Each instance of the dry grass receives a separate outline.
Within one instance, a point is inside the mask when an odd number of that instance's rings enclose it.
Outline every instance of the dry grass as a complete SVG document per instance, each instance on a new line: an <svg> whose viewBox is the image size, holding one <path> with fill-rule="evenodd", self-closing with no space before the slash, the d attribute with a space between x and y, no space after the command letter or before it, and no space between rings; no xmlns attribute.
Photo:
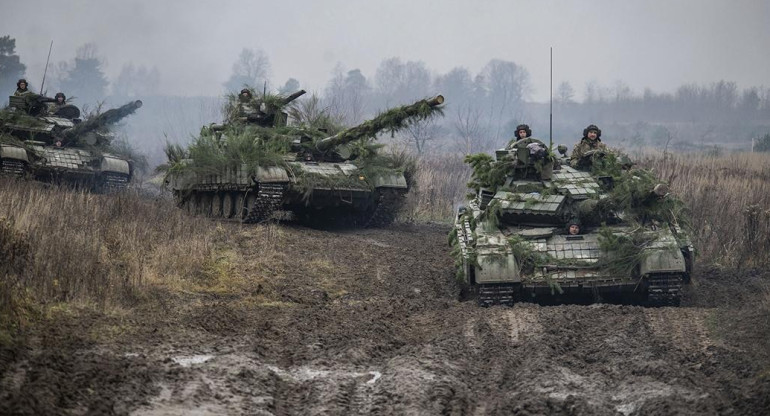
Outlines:
<svg viewBox="0 0 770 416"><path fill-rule="evenodd" d="M770 154L758 153L737 153L718 157L709 157L702 155L661 156L647 157L640 162L642 166L654 169L658 176L670 184L673 192L680 196L691 210L694 242L701 261L736 268L764 266L770 265L770 258L767 254L770 249Z"/></svg>
<svg viewBox="0 0 770 416"><path fill-rule="evenodd" d="M463 162L463 155L451 155L447 154L440 158L435 156L421 158L418 162L418 167L415 179L416 187L410 191L406 208L403 215L410 221L431 221L446 222L450 221L458 206L463 203L468 192L466 185L469 180L471 171L468 165Z"/></svg>
<svg viewBox="0 0 770 416"><path fill-rule="evenodd" d="M99 195L0 178L0 218L6 226L0 228L0 238L7 242L4 246L18 248L27 248L21 266L10 270L0 269L3 289L0 299L0 318L6 317L4 324L18 326L26 320L24 305L41 305L70 302L96 305L103 308L112 305L132 305L141 299L143 287L153 284L163 284L196 275L209 262L217 233L215 224L186 216L168 200L154 200L131 193L116 195ZM12 253L4 248L0 253L0 263L8 262Z"/></svg>

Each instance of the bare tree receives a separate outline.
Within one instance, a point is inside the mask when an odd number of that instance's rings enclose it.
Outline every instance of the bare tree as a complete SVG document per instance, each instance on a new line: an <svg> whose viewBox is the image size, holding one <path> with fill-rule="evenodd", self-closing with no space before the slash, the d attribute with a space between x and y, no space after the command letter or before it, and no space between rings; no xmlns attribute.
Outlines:
<svg viewBox="0 0 770 416"><path fill-rule="evenodd" d="M409 145L414 146L418 154L423 154L427 149L430 143L436 139L440 134L441 128L434 119L409 124L405 130L404 128L403 141Z"/></svg>
<svg viewBox="0 0 770 416"><path fill-rule="evenodd" d="M565 81L565 82L560 83L558 87L557 86L555 101L559 103L566 104L574 102L573 98L575 93L573 88L570 83Z"/></svg>
<svg viewBox="0 0 770 416"><path fill-rule="evenodd" d="M463 153L467 155L478 151L485 147L482 142L484 133L484 129L481 122L482 112L480 108L470 105L462 105L458 107L455 119L452 124L457 134L456 143Z"/></svg>
<svg viewBox="0 0 770 416"><path fill-rule="evenodd" d="M268 57L264 51L260 49L252 49L244 48L239 55L238 60L233 64L232 73L228 81L223 84L228 91L237 91L246 86L251 86L255 88L266 86L269 88L269 79L271 68Z"/></svg>

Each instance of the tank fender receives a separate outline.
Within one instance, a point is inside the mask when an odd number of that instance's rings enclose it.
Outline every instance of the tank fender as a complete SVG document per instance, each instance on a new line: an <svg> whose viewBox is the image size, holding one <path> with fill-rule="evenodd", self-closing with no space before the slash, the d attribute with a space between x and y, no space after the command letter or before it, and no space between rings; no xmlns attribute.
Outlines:
<svg viewBox="0 0 770 416"><path fill-rule="evenodd" d="M686 261L681 251L675 246L667 248L652 249L641 262L640 267L641 276L652 273L682 273L687 272Z"/></svg>
<svg viewBox="0 0 770 416"><path fill-rule="evenodd" d="M11 159L24 161L29 163L29 159L27 153L25 149L21 147L8 145L0 145L0 157L7 159Z"/></svg>
<svg viewBox="0 0 770 416"><path fill-rule="evenodd" d="M476 260L477 266L475 270L475 277L476 283L482 284L487 283L516 283L521 282L520 269L512 250L504 234L498 231L488 233L482 230L477 227L476 254Z"/></svg>
<svg viewBox="0 0 770 416"><path fill-rule="evenodd" d="M488 253L486 254L478 253L476 259L478 266L475 270L475 282L481 284L486 283L516 283L521 282L521 277L518 271L519 268L513 253L508 252L506 253Z"/></svg>
<svg viewBox="0 0 770 416"><path fill-rule="evenodd" d="M392 174L378 175L371 178L371 180L375 188L386 188L409 189L405 178L403 174Z"/></svg>
<svg viewBox="0 0 770 416"><path fill-rule="evenodd" d="M103 156L100 168L102 172L110 172L119 173L123 174L130 175L131 171L128 161L116 158L109 156Z"/></svg>
<svg viewBox="0 0 770 416"><path fill-rule="evenodd" d="M289 177L285 169L277 166L271 167L258 167L256 172L255 179L257 182L266 183L289 182Z"/></svg>

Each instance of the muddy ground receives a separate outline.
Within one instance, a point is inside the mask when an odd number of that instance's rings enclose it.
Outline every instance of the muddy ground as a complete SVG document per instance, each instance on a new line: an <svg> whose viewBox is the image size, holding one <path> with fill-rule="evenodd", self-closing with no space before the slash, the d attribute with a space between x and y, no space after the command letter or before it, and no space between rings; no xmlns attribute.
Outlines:
<svg viewBox="0 0 770 416"><path fill-rule="evenodd" d="M702 414L770 414L770 380L766 315L752 312L751 303L762 301L757 294L770 280L763 273L704 270L681 308L652 308L603 304L548 306L530 304L482 309L471 302L460 302L447 242L448 227L435 225L403 225L381 230L321 231L294 225L243 226L222 224L230 236L226 256L254 260L238 265L239 274L267 276L248 290L196 292L149 287L142 301L122 312L99 313L82 310L59 314L30 332L24 342L0 352L0 414L123 414L146 415L265 414L567 414L571 415Z"/></svg>

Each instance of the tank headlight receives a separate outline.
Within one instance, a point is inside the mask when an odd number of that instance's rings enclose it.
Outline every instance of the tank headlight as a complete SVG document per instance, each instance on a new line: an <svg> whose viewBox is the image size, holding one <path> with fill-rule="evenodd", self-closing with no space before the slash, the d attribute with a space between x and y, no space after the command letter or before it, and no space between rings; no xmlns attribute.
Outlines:
<svg viewBox="0 0 770 416"><path fill-rule="evenodd" d="M359 180L363 181L364 179L365 181L365 176L361 175L359 175Z"/></svg>

